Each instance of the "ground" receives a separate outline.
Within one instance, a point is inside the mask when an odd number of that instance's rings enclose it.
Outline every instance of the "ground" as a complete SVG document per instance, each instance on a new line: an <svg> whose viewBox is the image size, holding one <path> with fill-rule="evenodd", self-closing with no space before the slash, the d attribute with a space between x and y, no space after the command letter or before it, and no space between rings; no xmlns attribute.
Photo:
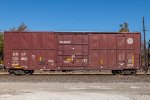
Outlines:
<svg viewBox="0 0 150 100"><path fill-rule="evenodd" d="M131 75L133 76L127 75L115 75L117 76L109 75L30 75L21 76L7 75L0 75L0 100L149 100L150 96L150 76L148 75Z"/></svg>

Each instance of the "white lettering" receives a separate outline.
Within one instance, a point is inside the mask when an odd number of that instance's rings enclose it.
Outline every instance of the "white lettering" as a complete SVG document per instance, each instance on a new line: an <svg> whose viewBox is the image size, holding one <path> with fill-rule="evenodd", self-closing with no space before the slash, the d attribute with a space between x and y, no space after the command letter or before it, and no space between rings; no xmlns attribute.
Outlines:
<svg viewBox="0 0 150 100"><path fill-rule="evenodd" d="M20 59L17 57L12 57L13 62L15 59L15 61Z"/></svg>
<svg viewBox="0 0 150 100"><path fill-rule="evenodd" d="M19 54L17 53L13 53L13 56L19 56Z"/></svg>
<svg viewBox="0 0 150 100"><path fill-rule="evenodd" d="M54 63L54 60L49 59L48 62L50 63Z"/></svg>
<svg viewBox="0 0 150 100"><path fill-rule="evenodd" d="M23 61L27 61L27 57L21 57L22 62Z"/></svg>
<svg viewBox="0 0 150 100"><path fill-rule="evenodd" d="M26 53L21 53L21 56L26 56Z"/></svg>
<svg viewBox="0 0 150 100"><path fill-rule="evenodd" d="M71 41L59 41L60 44L71 44Z"/></svg>

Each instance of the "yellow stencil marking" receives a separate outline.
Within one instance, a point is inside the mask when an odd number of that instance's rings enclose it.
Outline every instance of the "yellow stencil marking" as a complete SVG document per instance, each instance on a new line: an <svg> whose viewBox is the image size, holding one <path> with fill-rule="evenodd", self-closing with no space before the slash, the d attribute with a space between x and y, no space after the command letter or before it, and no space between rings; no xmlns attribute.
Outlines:
<svg viewBox="0 0 150 100"><path fill-rule="evenodd" d="M39 61L42 61L42 57L39 57Z"/></svg>
<svg viewBox="0 0 150 100"><path fill-rule="evenodd" d="M23 67L19 66L16 66L13 68L18 68L18 69Z"/></svg>
<svg viewBox="0 0 150 100"><path fill-rule="evenodd" d="M132 56L132 62L134 65L134 53Z"/></svg>
<svg viewBox="0 0 150 100"><path fill-rule="evenodd" d="M72 58L66 58L68 59L66 60L71 62L72 60Z"/></svg>
<svg viewBox="0 0 150 100"><path fill-rule="evenodd" d="M103 59L102 58L100 62L101 62L102 65L103 63Z"/></svg>

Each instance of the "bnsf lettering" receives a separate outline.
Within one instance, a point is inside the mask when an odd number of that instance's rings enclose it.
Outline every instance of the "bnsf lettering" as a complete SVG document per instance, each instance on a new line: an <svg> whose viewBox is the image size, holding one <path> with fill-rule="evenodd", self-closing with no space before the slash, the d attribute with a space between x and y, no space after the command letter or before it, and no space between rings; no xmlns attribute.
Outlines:
<svg viewBox="0 0 150 100"><path fill-rule="evenodd" d="M70 44L72 42L70 41L59 41L59 43L64 44Z"/></svg>

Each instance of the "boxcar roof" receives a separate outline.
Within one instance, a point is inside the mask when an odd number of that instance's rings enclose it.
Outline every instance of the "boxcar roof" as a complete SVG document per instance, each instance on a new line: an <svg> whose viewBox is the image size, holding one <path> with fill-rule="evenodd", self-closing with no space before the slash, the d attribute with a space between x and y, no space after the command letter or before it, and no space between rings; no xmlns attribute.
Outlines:
<svg viewBox="0 0 150 100"><path fill-rule="evenodd" d="M75 34L79 33L82 34L80 33L85 34L83 33L87 34L85 33L94 34L140 34L140 32L62 32L48 31L50 32L46 31L21 31L23 32L17 31L6 31L3 33L61 33L65 34L72 33L77 33Z"/></svg>

